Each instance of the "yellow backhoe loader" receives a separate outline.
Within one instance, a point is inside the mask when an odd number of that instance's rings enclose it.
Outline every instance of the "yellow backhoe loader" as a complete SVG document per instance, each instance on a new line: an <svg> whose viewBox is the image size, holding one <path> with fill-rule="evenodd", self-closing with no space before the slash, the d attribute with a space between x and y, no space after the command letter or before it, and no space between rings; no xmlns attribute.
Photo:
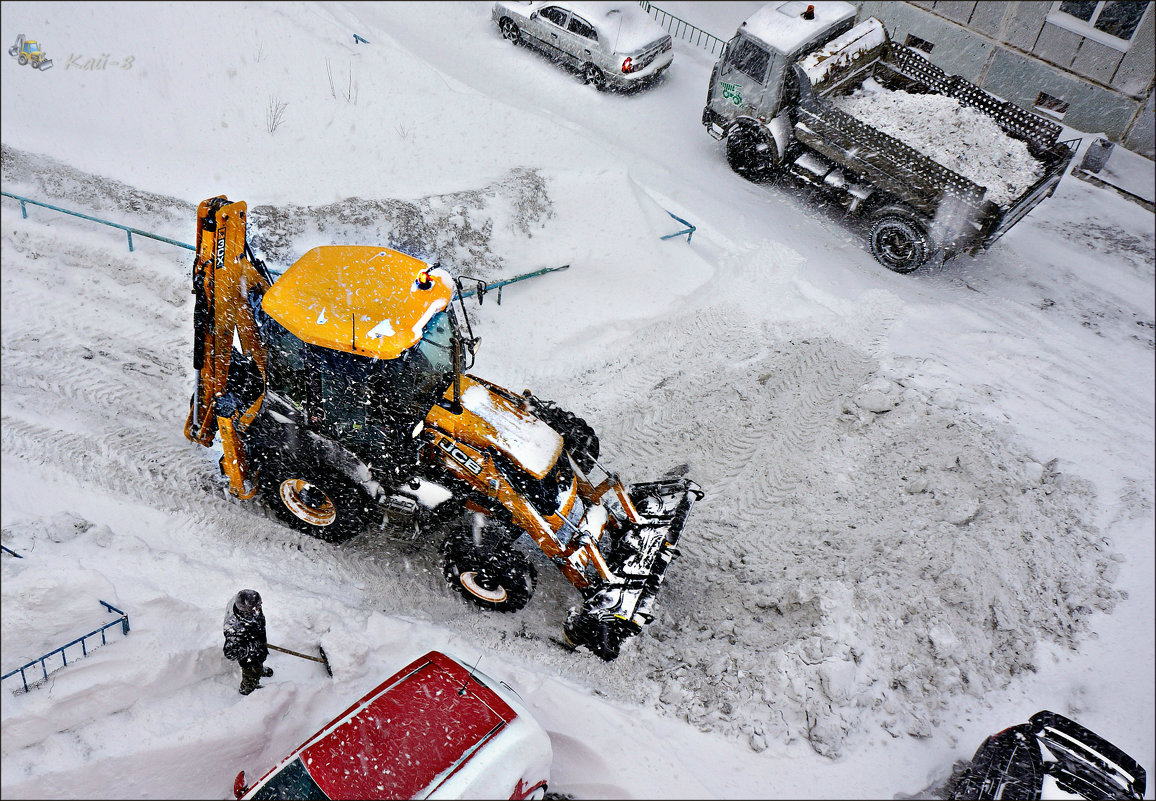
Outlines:
<svg viewBox="0 0 1156 801"><path fill-rule="evenodd" d="M376 524L425 538L440 537L445 578L464 598L484 608L511 613L526 606L536 585L536 568L514 544L524 532L582 594L583 605L571 609L563 627L568 641L610 661L618 656L620 643L652 620L655 597L674 558L690 507L704 494L692 480L677 477L627 485L598 464L599 438L585 421L526 390L520 395L469 373L478 344L462 301L470 280L480 302L487 286L389 248L374 246L321 246L307 252L275 280L246 242L246 204L219 196L199 204L193 276L196 386L184 432L191 441L210 447L220 435L222 471L239 499L261 495L282 522L329 542L340 543Z"/></svg>

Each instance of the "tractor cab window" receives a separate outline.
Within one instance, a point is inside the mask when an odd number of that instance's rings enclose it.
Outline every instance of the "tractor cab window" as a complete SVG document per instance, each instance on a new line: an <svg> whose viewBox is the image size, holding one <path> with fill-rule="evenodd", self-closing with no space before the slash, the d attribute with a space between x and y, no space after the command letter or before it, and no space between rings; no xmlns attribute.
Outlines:
<svg viewBox="0 0 1156 801"><path fill-rule="evenodd" d="M453 327L448 311L442 311L432 317L423 330L421 339L416 347L429 363L429 368L432 373L439 375L453 371Z"/></svg>

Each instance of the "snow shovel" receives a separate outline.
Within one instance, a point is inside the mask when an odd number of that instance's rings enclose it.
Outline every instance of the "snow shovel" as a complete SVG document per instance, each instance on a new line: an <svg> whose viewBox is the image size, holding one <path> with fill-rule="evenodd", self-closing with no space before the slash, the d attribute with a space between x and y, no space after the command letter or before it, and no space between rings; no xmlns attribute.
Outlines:
<svg viewBox="0 0 1156 801"><path fill-rule="evenodd" d="M311 656L271 644L267 644L268 648L304 659L321 663L324 667L329 677L333 678L333 674L325 653L323 647L319 646L320 657Z"/></svg>

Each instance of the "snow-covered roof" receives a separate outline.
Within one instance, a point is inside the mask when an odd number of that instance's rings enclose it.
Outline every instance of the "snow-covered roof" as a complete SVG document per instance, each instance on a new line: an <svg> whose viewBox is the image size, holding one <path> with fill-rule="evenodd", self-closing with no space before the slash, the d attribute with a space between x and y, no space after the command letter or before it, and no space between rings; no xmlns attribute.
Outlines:
<svg viewBox="0 0 1156 801"><path fill-rule="evenodd" d="M888 37L882 24L876 18L871 17L857 25L846 33L804 57L799 62L812 85L818 85L829 77L832 73L857 61L874 49L879 48L887 43Z"/></svg>
<svg viewBox="0 0 1156 801"><path fill-rule="evenodd" d="M797 0L785 2L774 2L762 7L742 24L741 29L765 43L780 53L791 54L810 41L822 31L855 16L855 7L849 2L801 2ZM803 18L807 8L813 6L813 19Z"/></svg>
<svg viewBox="0 0 1156 801"><path fill-rule="evenodd" d="M563 4L576 14L594 26L598 31L600 38L616 52L629 53L642 48L667 35L667 32L635 3L609 2L599 2L592 0L588 2L577 2Z"/></svg>

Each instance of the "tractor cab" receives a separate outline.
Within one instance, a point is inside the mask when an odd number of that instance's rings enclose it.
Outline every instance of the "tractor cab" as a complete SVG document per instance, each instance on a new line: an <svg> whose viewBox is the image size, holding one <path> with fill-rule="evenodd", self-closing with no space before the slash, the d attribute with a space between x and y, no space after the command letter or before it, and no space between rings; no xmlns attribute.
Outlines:
<svg viewBox="0 0 1156 801"><path fill-rule="evenodd" d="M444 270L389 248L365 246L328 246L311 249L275 281L253 311L266 349L266 399L290 404L313 432L343 444L364 461L383 465L410 450L403 446L432 407L439 405L451 413L460 412L461 373L470 367L477 344L463 305L452 306L456 283Z"/></svg>

